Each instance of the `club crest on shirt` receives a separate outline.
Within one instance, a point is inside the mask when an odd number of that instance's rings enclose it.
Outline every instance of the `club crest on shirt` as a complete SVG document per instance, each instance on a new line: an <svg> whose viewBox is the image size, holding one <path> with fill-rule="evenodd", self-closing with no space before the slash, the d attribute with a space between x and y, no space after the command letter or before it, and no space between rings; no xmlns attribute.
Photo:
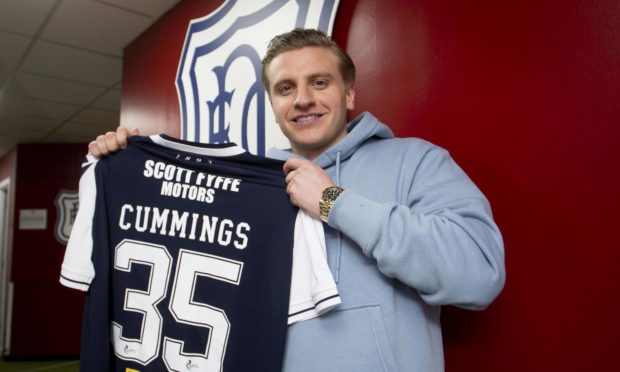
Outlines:
<svg viewBox="0 0 620 372"><path fill-rule="evenodd" d="M62 189L57 195L55 199L55 204L57 212L57 219L54 231L56 238L61 244L66 245L68 241L78 209L78 190L66 190Z"/></svg>
<svg viewBox="0 0 620 372"><path fill-rule="evenodd" d="M263 156L270 147L288 147L288 141L281 133L275 121L261 78L261 60L270 39L274 36L297 27L320 29L330 35L339 0L227 0L214 12L202 18L190 21L177 73L176 84L181 114L181 139L205 143L220 143L235 142L252 153Z"/></svg>

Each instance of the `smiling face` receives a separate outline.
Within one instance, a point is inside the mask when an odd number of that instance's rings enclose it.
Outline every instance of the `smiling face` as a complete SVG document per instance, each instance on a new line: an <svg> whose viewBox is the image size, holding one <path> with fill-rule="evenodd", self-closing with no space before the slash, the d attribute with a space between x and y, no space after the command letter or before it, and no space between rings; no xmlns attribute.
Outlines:
<svg viewBox="0 0 620 372"><path fill-rule="evenodd" d="M337 56L326 47L306 47L281 53L270 62L266 70L269 83L268 91L272 107L277 121L283 133L289 140L293 152L304 156L309 159L313 159L346 136L347 111L354 108L354 89L350 84L346 84L339 69Z"/></svg>

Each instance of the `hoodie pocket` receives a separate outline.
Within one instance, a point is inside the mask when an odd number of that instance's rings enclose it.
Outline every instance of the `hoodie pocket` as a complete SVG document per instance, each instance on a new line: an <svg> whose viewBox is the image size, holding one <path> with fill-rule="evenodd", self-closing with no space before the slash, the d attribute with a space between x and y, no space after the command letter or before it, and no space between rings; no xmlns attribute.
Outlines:
<svg viewBox="0 0 620 372"><path fill-rule="evenodd" d="M284 371L307 372L337 372L394 372L398 370L389 342L379 306L364 307L332 312L316 319L295 324L289 330L285 364Z"/></svg>

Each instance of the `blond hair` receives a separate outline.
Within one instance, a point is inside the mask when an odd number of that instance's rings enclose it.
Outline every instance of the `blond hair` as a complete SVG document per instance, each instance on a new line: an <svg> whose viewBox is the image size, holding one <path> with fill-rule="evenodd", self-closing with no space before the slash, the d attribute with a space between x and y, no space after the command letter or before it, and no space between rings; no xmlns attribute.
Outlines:
<svg viewBox="0 0 620 372"><path fill-rule="evenodd" d="M346 85L352 86L355 81L355 65L350 57L335 41L320 30L296 28L291 31L276 36L269 42L266 53L262 61L262 75L263 85L269 94L269 81L266 72L272 60L281 54L288 51L301 49L307 47L321 47L329 49L338 58L339 64L339 69Z"/></svg>

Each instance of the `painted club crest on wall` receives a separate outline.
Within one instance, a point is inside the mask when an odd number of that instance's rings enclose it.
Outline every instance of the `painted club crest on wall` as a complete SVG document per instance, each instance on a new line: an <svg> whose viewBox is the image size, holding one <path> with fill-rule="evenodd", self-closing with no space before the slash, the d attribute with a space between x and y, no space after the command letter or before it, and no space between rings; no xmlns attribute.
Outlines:
<svg viewBox="0 0 620 372"><path fill-rule="evenodd" d="M77 190L66 190L62 189L57 195L55 199L55 204L57 212L57 218L54 231L56 238L61 244L66 245L68 241L77 213L78 207L79 194Z"/></svg>
<svg viewBox="0 0 620 372"><path fill-rule="evenodd" d="M235 142L253 154L264 155L270 147L288 148L288 141L281 133L275 121L261 78L261 60L270 39L274 36L297 27L320 29L330 35L339 0L227 0L211 15L192 21L189 26L177 74L176 83L181 113L181 139L205 143L220 143Z"/></svg>

